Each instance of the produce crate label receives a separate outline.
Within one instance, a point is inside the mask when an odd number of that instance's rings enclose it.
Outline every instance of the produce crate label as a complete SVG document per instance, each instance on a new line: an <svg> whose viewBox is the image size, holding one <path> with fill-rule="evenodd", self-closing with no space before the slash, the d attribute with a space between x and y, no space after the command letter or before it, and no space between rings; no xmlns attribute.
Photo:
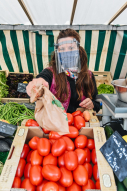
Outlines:
<svg viewBox="0 0 127 191"><path fill-rule="evenodd" d="M11 136L12 136L17 128L17 126L10 124L0 121L0 134L4 136L10 135Z"/></svg>
<svg viewBox="0 0 127 191"><path fill-rule="evenodd" d="M115 174L119 180L120 182L124 180L127 176L127 143L125 141L117 131L115 131L106 142L100 149L100 150L107 161L113 170Z"/></svg>
<svg viewBox="0 0 127 191"><path fill-rule="evenodd" d="M29 84L25 83L18 83L18 86L17 91L22 93L26 93L26 86Z"/></svg>
<svg viewBox="0 0 127 191"><path fill-rule="evenodd" d="M12 173L13 165L6 165L6 168L4 169L4 173L0 182L2 183L6 182L6 184L9 180L9 178L8 178L11 174Z"/></svg>
<svg viewBox="0 0 127 191"><path fill-rule="evenodd" d="M25 131L25 129L21 128L23 129L19 129L18 134L18 136L23 136Z"/></svg>
<svg viewBox="0 0 127 191"><path fill-rule="evenodd" d="M111 188L111 180L109 174L104 174L102 178L103 178L103 182L104 186L109 188L110 186Z"/></svg>
<svg viewBox="0 0 127 191"><path fill-rule="evenodd" d="M96 132L96 138L97 142L102 143L104 142L104 137L103 139L104 133L102 131L98 130Z"/></svg>

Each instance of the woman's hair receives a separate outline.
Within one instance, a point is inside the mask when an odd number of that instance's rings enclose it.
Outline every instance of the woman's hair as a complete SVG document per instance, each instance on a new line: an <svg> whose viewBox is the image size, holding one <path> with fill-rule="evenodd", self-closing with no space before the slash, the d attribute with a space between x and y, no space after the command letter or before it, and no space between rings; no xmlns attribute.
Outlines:
<svg viewBox="0 0 127 191"><path fill-rule="evenodd" d="M83 95L83 94L87 97L92 98L92 96L94 92L94 88L92 80L92 76L89 71L87 65L87 55L84 49L80 46L79 48L80 58L81 66L81 70L78 76L78 78L76 84L76 90L78 94L78 100L82 100L81 99ZM53 53L50 63L50 66L52 66L53 72L55 76L56 88L56 92L57 92L55 96L58 98L60 98L60 101L63 102L68 98L68 95L67 78L66 74L63 72L59 74L57 74L56 67L55 57L55 53ZM75 30L71 29L65 29L67 30L62 30L59 34L57 38L57 43L58 41L58 39L68 37L74 37L79 43L80 41L80 37L78 33Z"/></svg>

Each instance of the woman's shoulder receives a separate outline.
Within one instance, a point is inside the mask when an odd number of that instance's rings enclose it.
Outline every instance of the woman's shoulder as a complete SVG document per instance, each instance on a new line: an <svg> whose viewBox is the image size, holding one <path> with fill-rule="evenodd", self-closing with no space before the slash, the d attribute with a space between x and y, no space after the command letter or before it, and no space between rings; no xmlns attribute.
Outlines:
<svg viewBox="0 0 127 191"><path fill-rule="evenodd" d="M92 76L93 78L93 72L90 70L88 70L88 72L91 78Z"/></svg>

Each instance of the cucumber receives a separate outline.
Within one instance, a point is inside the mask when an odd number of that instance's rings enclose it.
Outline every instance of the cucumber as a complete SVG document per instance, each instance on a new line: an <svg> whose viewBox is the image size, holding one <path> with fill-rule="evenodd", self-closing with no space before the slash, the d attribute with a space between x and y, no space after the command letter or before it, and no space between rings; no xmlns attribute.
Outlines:
<svg viewBox="0 0 127 191"><path fill-rule="evenodd" d="M123 183L119 181L117 177L116 177L114 174L116 183L117 189L117 191L127 191L127 190Z"/></svg>
<svg viewBox="0 0 127 191"><path fill-rule="evenodd" d="M113 129L109 126L105 126L104 128L107 140L114 132Z"/></svg>
<svg viewBox="0 0 127 191"><path fill-rule="evenodd" d="M123 181L124 186L127 188L127 176Z"/></svg>
<svg viewBox="0 0 127 191"><path fill-rule="evenodd" d="M116 186L117 184L117 191L127 191L125 187L122 182L117 182Z"/></svg>

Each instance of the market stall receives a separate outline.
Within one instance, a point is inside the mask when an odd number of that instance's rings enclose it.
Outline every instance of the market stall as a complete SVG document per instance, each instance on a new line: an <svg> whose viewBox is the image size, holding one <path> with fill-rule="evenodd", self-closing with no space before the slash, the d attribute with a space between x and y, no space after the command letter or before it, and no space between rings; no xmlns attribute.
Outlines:
<svg viewBox="0 0 127 191"><path fill-rule="evenodd" d="M127 190L127 150L126 146L127 138L127 83L125 79L127 75L127 26L126 19L127 3L123 0L120 2L111 1L109 6L107 1L101 2L84 2L83 0L59 1L42 1L30 2L27 0L13 0L13 4L6 0L0 3L0 8L1 12L0 17L0 175L0 191L12 190L21 191L44 191L52 188L55 191L89 190L112 191L123 191ZM60 31L67 28L71 28L77 31L81 38L80 45L85 49L88 59L88 68L92 71L96 81L98 92L96 99L101 105L101 109L98 114L92 110L85 111L79 107L76 112L66 114L64 108L58 100L53 97L52 105L61 111L55 117L51 108L51 118L45 117L46 123L40 124L35 116L36 110L36 99L33 103L26 92L26 87L31 80L35 78L44 69L48 67L54 48L54 44ZM62 120L61 127L64 123L63 131L57 128ZM61 117L63 115L66 120ZM12 8L15 4L15 9ZM55 123L56 119L58 123Z"/></svg>

